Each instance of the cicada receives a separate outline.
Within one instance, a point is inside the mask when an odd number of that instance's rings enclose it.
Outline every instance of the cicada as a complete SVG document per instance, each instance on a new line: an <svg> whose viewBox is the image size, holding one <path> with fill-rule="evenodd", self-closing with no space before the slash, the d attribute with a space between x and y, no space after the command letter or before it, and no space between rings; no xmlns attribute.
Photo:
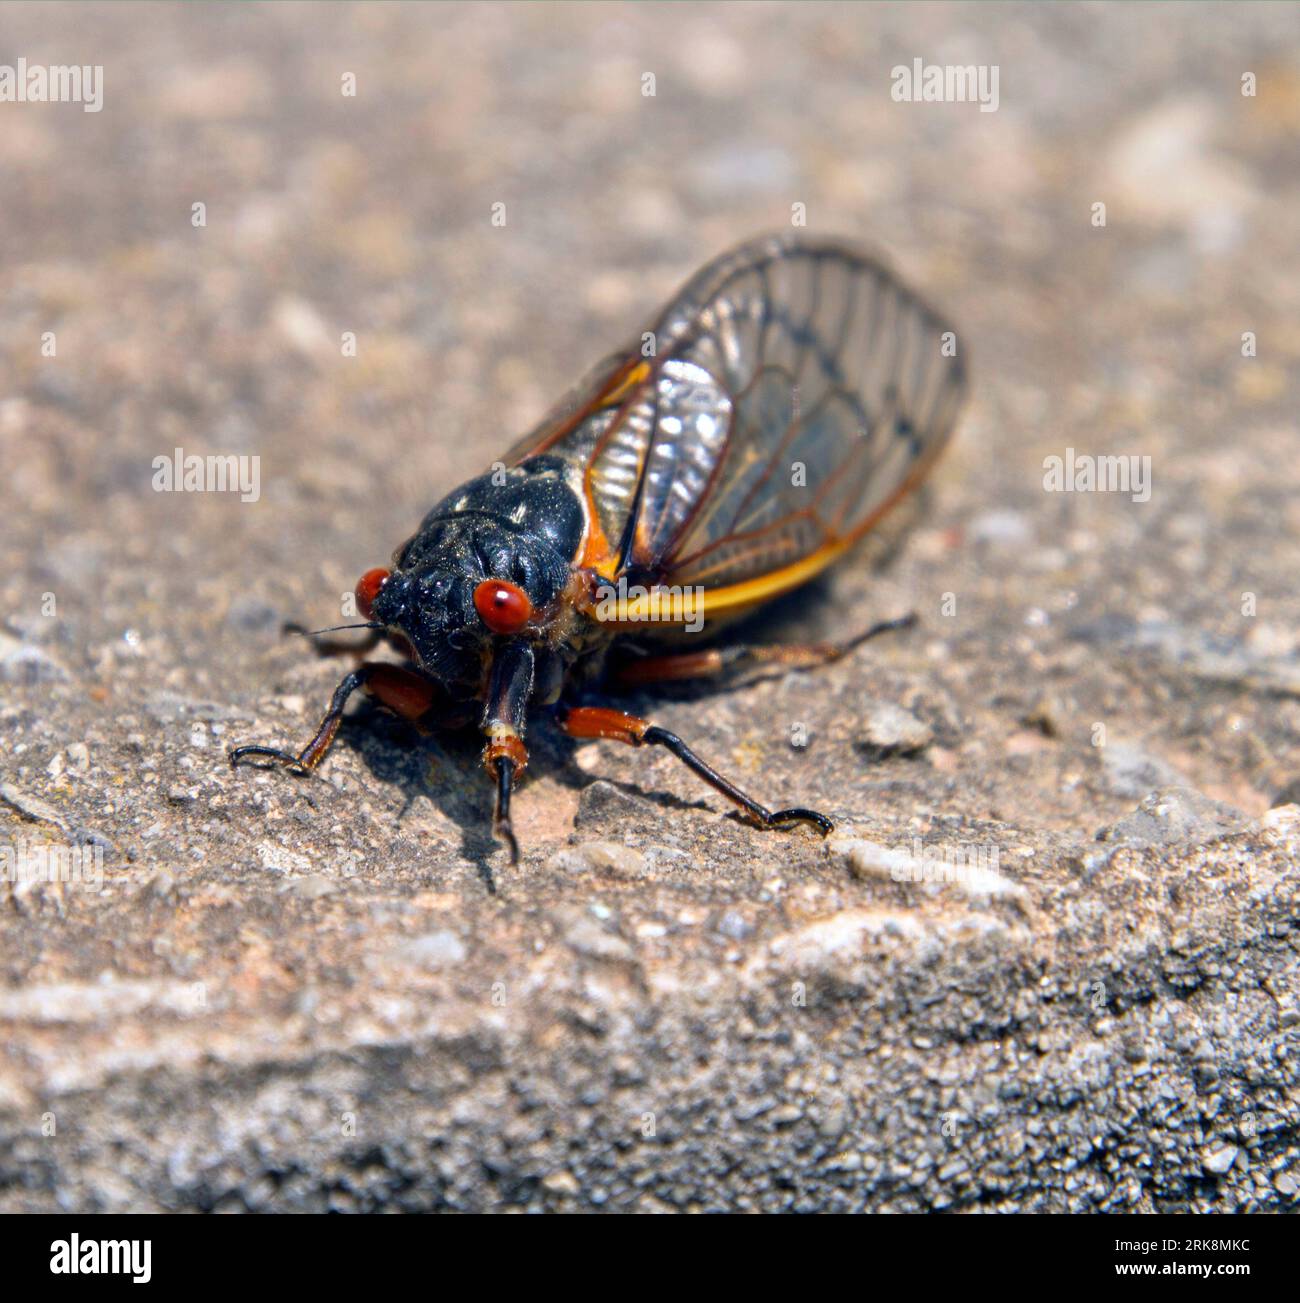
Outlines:
<svg viewBox="0 0 1300 1303"><path fill-rule="evenodd" d="M666 748L763 828L811 825L825 835L833 826L824 814L805 808L769 809L722 776L679 737L650 721L587 699L601 683L643 683L718 674L744 660L803 666L834 659L860 640L814 647L736 648L713 637L735 618L813 578L848 550L923 479L954 429L966 388L963 358L950 327L878 260L851 245L788 234L751 241L703 267L631 346L606 360L503 458L436 504L387 566L363 574L355 598L374 641L388 639L405 663L365 661L341 680L316 733L300 752L241 745L229 758L268 757L301 775L316 769L335 738L348 698L360 688L400 715L423 724L476 721L485 738L484 764L495 785L494 829L517 863L519 850L510 825L511 790L528 765L526 734L530 716L545 708L568 735Z"/></svg>

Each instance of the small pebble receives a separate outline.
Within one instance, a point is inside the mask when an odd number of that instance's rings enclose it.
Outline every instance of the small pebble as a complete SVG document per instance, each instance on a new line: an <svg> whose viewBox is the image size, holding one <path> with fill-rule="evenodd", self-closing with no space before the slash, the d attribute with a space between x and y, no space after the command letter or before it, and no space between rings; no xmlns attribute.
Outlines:
<svg viewBox="0 0 1300 1303"><path fill-rule="evenodd" d="M548 1174L542 1180L542 1185L549 1191L553 1193L574 1196L580 1194L580 1185L571 1173L566 1170Z"/></svg>
<svg viewBox="0 0 1300 1303"><path fill-rule="evenodd" d="M0 657L0 679L6 682L30 686L68 681L69 676L61 664L42 649L32 646L21 646Z"/></svg>
<svg viewBox="0 0 1300 1303"><path fill-rule="evenodd" d="M431 969L455 966L463 962L467 953L465 945L456 933L448 929L443 929L417 937L402 944L396 948L395 955L404 964Z"/></svg>
<svg viewBox="0 0 1300 1303"><path fill-rule="evenodd" d="M900 880L911 866L911 859L907 852L850 835L834 834L824 843L827 853L841 860L854 876L861 879L873 878L885 880Z"/></svg>
<svg viewBox="0 0 1300 1303"><path fill-rule="evenodd" d="M551 858L550 867L566 873L579 873L591 871L614 872L642 876L646 871L647 866L645 858L639 851L612 841L593 841L562 850Z"/></svg>
<svg viewBox="0 0 1300 1303"><path fill-rule="evenodd" d="M1220 1146L1207 1153L1203 1160L1203 1164L1206 1170L1216 1175L1223 1175L1230 1169L1235 1161L1239 1151L1235 1145L1228 1144Z"/></svg>
<svg viewBox="0 0 1300 1303"><path fill-rule="evenodd" d="M1260 825L1265 829L1285 835L1300 836L1300 803L1273 806L1260 820Z"/></svg>
<svg viewBox="0 0 1300 1303"><path fill-rule="evenodd" d="M729 909L722 914L715 925L715 931L724 936L737 941L744 940L753 935L755 929L739 910Z"/></svg>
<svg viewBox="0 0 1300 1303"><path fill-rule="evenodd" d="M632 961L635 957L635 952L623 938L610 931L594 918L585 914L573 919L564 933L564 940L574 951L592 958L616 961Z"/></svg>
<svg viewBox="0 0 1300 1303"><path fill-rule="evenodd" d="M916 754L933 740L933 731L929 726L905 709L889 702L869 702L864 710L863 725L855 740L859 747L878 755L898 754L903 755Z"/></svg>
<svg viewBox="0 0 1300 1303"><path fill-rule="evenodd" d="M57 809L38 798L25 794L12 785L5 783L0 785L0 799L11 806L29 819L53 824L60 827L66 827L63 817Z"/></svg>
<svg viewBox="0 0 1300 1303"><path fill-rule="evenodd" d="M1031 539L1031 530L1026 518L1019 513L1007 510L996 510L982 513L970 525L968 535L972 543L1007 548L1019 548Z"/></svg>

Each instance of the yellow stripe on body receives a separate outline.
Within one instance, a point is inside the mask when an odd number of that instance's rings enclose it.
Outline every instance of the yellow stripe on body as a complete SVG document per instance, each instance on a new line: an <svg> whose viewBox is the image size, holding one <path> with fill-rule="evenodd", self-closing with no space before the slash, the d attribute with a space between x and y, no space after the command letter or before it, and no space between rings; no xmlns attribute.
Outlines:
<svg viewBox="0 0 1300 1303"><path fill-rule="evenodd" d="M763 576L698 594L688 585L683 588L663 588L617 602L612 613L600 619L602 623L641 623L684 624L738 613L789 591L814 577L840 556L855 540L848 538L825 545L800 561Z"/></svg>

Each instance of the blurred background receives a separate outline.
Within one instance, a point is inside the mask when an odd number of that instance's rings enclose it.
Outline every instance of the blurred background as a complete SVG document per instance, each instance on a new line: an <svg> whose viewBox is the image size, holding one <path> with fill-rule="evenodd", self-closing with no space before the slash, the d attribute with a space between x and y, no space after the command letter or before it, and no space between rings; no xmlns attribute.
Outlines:
<svg viewBox="0 0 1300 1303"><path fill-rule="evenodd" d="M880 576L850 564L797 620L819 634L915 608L921 631L828 673L703 705L667 702L656 715L754 781L897 839L956 819L1026 849L1021 880L1049 892L1069 876L1059 857L1172 781L1254 819L1294 788L1300 724L1300 32L1295 4L627 4L365 5L7 4L0 8L0 65L102 64L103 106L0 102L0 764L12 834L57 818L70 836L98 838L124 882L160 872L221 895L237 882L252 916L157 914L130 895L6 923L5 976L11 988L89 981L106 968L144 981L201 973L232 994L228 1045L252 1045L251 1022L294 1036L304 981L358 1012L362 1039L384 1025L354 930L330 933L308 903L258 897L258 882L331 873L346 858L384 898L436 886L462 909L481 910L488 798L470 746L400 760L383 730L339 746L323 788L224 768L230 740L301 741L340 671L280 632L285 619L331 625L360 572L384 561L441 493L493 460L598 359L637 333L683 278L731 244L792 223L874 245L958 326L974 378L971 402L919 528ZM842 901L843 869L725 821L684 771L604 747L574 773L566 748L543 742L516 819L535 871L513 888L527 908L573 889L548 858L568 844L592 770L632 791L668 792L689 813L667 834L616 803L602 835L677 847L713 875L674 890L748 900L750 930L771 923L757 887L796 858L820 909ZM153 492L153 460L174 451L260 457L260 496ZM1150 458L1152 496L1044 492L1044 459L1069 451ZM998 68L998 106L896 101L893 70L917 61ZM900 702L920 720L924 759L899 758L897 732L869 701ZM624 903L624 934L673 900L648 889ZM82 1033L48 1046L50 1072L97 1052ZM511 916L485 912L475 926L515 956ZM787 746L792 718L813 730L807 754ZM210 1019L190 1046L214 1053Z"/></svg>

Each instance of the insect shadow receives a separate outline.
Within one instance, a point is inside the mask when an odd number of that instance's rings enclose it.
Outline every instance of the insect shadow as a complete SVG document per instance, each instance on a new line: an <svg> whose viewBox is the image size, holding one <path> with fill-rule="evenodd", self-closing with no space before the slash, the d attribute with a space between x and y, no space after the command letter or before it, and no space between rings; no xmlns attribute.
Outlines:
<svg viewBox="0 0 1300 1303"><path fill-rule="evenodd" d="M404 801L396 816L399 826L421 795L457 826L460 835L459 856L473 865L490 893L496 891L491 859L502 851L483 816L491 801L482 785L482 740L473 728L421 731L367 700L344 720L336 745L357 754L376 781L400 789ZM642 804L659 807L676 814L689 812L703 818L718 817L704 797L691 801L632 782L585 770L575 760L579 744L540 716L529 738L533 757L530 773L548 776L577 793L600 779ZM602 698L629 709L668 698L666 694L635 693Z"/></svg>
<svg viewBox="0 0 1300 1303"><path fill-rule="evenodd" d="M358 754L376 780L399 788L405 797L397 816L399 826L419 796L427 797L460 830L459 856L474 866L489 892L496 893L491 857L501 851L484 818L486 794L481 782L482 740L473 727L421 731L365 697L360 706L346 717L337 742ZM836 596L841 580L824 575L726 630L726 643L741 641L765 648L807 639L810 630L830 638L843 634L845 603ZM530 733L533 774L545 774L578 793L598 778L639 801L679 814L690 812L702 818L719 817L703 795L694 801L593 772L577 764L578 741L569 737L542 716ZM589 698L630 712L653 715L664 702L697 700L734 694L756 683L800 671L784 666L760 666L733 675L619 690L597 690ZM317 645L318 654L326 658L357 650L335 642ZM893 554L878 550L867 562L872 570L886 565Z"/></svg>

